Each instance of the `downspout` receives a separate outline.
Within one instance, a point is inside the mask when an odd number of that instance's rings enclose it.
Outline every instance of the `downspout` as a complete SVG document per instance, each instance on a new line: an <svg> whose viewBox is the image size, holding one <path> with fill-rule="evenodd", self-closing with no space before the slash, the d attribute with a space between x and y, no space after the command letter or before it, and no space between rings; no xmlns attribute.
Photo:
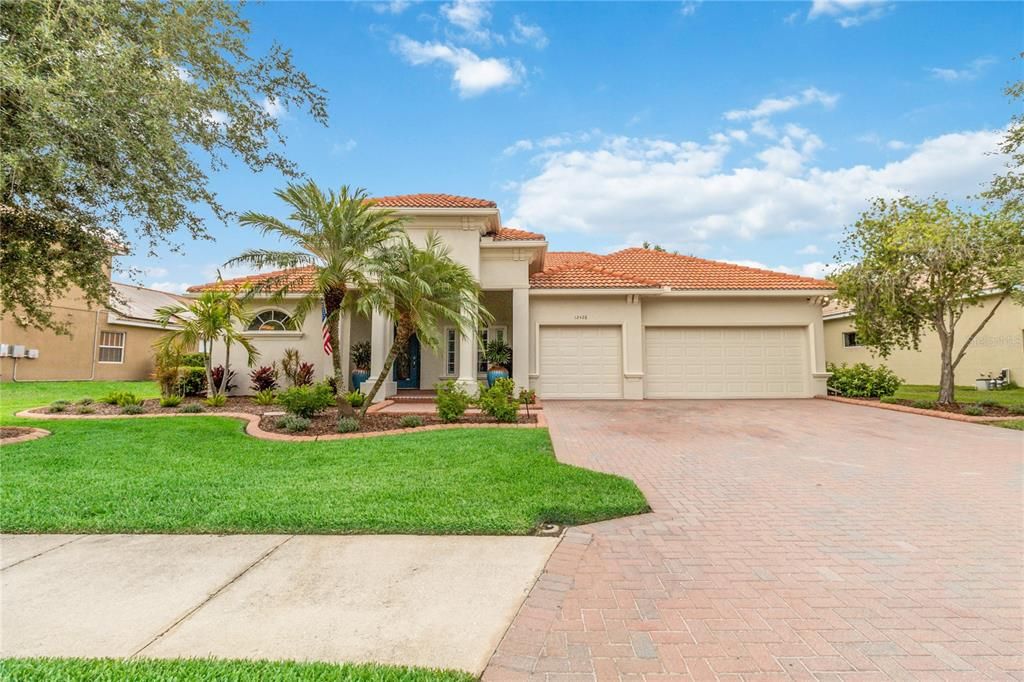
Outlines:
<svg viewBox="0 0 1024 682"><path fill-rule="evenodd" d="M97 359L97 349L99 330L99 323L100 309L95 312L94 325L94 337L91 352L91 372L90 377L85 381L93 381L95 378ZM12 382L18 383L17 374L17 362L18 358L12 358L13 363L12 376ZM70 380L64 379L43 379L39 380L31 380L30 383L61 382Z"/></svg>

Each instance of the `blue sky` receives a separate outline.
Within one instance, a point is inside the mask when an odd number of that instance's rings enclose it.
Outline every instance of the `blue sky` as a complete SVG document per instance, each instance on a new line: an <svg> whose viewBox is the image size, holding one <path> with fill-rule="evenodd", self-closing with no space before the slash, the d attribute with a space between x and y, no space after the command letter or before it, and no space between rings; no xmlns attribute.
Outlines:
<svg viewBox="0 0 1024 682"><path fill-rule="evenodd" d="M288 156L322 186L357 185L377 195L441 191L497 200L505 224L544 232L552 249L605 252L647 240L694 255L819 275L832 257L839 234L874 195L941 193L958 199L975 192L1003 163L992 153L1014 108L1001 93L1006 83L1024 77L1024 3L897 3L857 0L818 0L812 3L735 2L585 3L452 2L272 3L247 5L242 12L252 23L252 47L263 52L274 39L293 50L296 63L328 92L330 123L325 129L299 111L280 111ZM218 265L245 248L266 243L243 227L209 223L216 243L186 244L182 254L122 258L121 265L141 268L140 284L175 290L211 279ZM282 212L271 191L285 182L276 172L255 174L237 163L211 179L228 209Z"/></svg>

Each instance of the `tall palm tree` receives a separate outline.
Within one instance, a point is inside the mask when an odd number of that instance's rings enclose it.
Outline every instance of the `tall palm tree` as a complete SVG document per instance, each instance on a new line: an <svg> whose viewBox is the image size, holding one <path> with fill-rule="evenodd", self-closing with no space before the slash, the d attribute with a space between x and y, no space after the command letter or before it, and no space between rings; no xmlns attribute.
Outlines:
<svg viewBox="0 0 1024 682"><path fill-rule="evenodd" d="M241 332L247 327L249 319L242 302L232 292L221 290L210 290L204 292L187 305L179 304L162 307L156 310L157 321L166 328L173 321L179 328L170 330L155 344L162 350L205 347L205 366L207 382L207 393L209 397L226 393L230 368L230 348L237 342L247 353L249 366L253 365L260 353ZM212 352L213 345L222 339L226 345L224 372L219 385L215 385L213 379Z"/></svg>
<svg viewBox="0 0 1024 682"><path fill-rule="evenodd" d="M441 343L441 326L452 326L461 335L477 334L479 329L493 319L480 302L481 292L477 281L467 267L450 259L448 249L437 234L429 233L424 248L419 248L406 238L394 245L388 252L382 266L375 272L377 283L358 302L358 309L365 314L375 309L395 321L396 327L394 340L385 359L383 367L368 395L360 412L363 416L391 370L396 358L414 333L422 344L435 351Z"/></svg>
<svg viewBox="0 0 1024 682"><path fill-rule="evenodd" d="M304 266L314 266L312 287L298 301L292 315L292 322L297 328L308 313L323 304L329 329L333 371L340 402L348 381L342 372L342 355L340 347L339 322L341 310L352 305L352 289L366 290L370 283L366 273L376 270L389 243L404 237L404 218L392 211L375 206L364 189L342 186L337 193L331 190L325 193L310 180L303 184L292 184L274 193L292 209L287 222L263 213L247 212L239 217L240 224L259 229L263 235L272 235L291 243L295 249L286 251L251 249L228 261L225 265L242 264L261 269L269 266L286 269ZM270 280L263 288L272 291L277 299L289 293L289 279L284 276Z"/></svg>

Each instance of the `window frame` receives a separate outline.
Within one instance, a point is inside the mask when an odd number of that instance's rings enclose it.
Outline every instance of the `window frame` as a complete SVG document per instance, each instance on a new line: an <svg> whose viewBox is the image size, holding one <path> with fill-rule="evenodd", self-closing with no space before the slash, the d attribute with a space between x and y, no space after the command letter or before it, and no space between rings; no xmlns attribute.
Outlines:
<svg viewBox="0 0 1024 682"><path fill-rule="evenodd" d="M848 331L842 332L843 348L855 348L862 347L860 343L857 340L857 335L856 331Z"/></svg>
<svg viewBox="0 0 1024 682"><path fill-rule="evenodd" d="M97 364L114 364L118 365L123 364L125 359L126 341L127 333L123 331L115 331L101 330L97 342ZM118 360L106 360L102 359L104 350L115 350L119 351ZM104 343L104 337L108 335L119 337L120 345L113 345L108 343Z"/></svg>
<svg viewBox="0 0 1024 682"><path fill-rule="evenodd" d="M457 376L458 336L454 327L446 327L444 331L445 337L445 361L444 376L450 377Z"/></svg>
<svg viewBox="0 0 1024 682"><path fill-rule="evenodd" d="M266 308L253 315L252 319L244 331L247 333L279 333L284 332L297 331L290 326L293 318L286 312L280 309L270 308ZM283 316L286 321L272 320L281 323L281 328L267 329L253 328L253 326L261 316L268 313Z"/></svg>

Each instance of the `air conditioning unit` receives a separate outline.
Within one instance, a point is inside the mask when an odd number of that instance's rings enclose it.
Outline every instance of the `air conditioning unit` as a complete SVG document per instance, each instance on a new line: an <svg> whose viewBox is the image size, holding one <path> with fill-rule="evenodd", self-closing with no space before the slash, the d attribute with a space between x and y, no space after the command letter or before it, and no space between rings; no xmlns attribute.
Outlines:
<svg viewBox="0 0 1024 682"><path fill-rule="evenodd" d="M26 349L24 345L14 345L11 357L17 358L21 358L25 356Z"/></svg>
<svg viewBox="0 0 1024 682"><path fill-rule="evenodd" d="M38 359L39 355L39 350L34 348L28 350L25 357L32 359Z"/></svg>

